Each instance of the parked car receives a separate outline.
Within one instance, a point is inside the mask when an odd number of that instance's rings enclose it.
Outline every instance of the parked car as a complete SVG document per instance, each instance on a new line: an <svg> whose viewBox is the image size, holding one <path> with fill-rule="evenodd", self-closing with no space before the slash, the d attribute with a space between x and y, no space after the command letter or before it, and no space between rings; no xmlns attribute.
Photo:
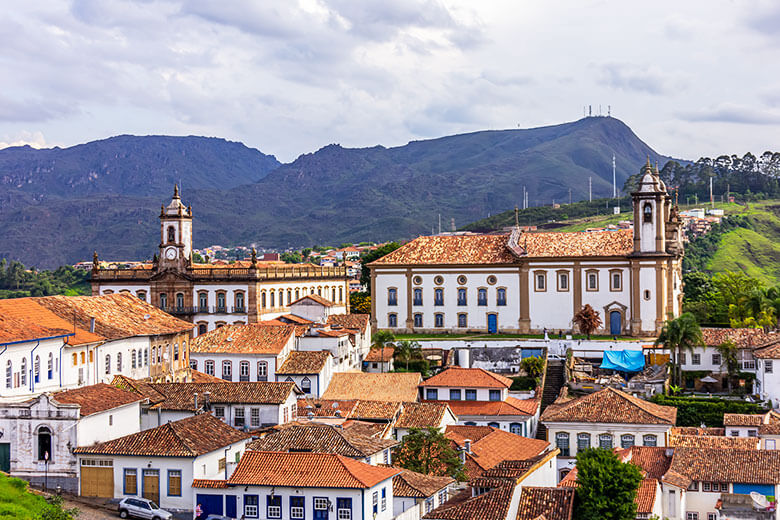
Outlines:
<svg viewBox="0 0 780 520"><path fill-rule="evenodd" d="M210 514L203 520L231 520L229 517L221 515L214 514Z"/></svg>
<svg viewBox="0 0 780 520"><path fill-rule="evenodd" d="M118 509L120 518L136 518L148 520L169 520L173 517L172 513L162 509L152 501L144 498L124 498L119 502Z"/></svg>

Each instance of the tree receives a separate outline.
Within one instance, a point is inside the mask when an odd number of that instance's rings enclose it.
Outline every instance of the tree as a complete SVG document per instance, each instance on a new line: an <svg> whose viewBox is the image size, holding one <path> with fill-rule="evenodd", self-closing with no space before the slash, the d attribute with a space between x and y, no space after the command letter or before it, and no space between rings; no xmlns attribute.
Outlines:
<svg viewBox="0 0 780 520"><path fill-rule="evenodd" d="M712 283L710 277L706 274L699 271L692 272L683 274L684 294L684 302L699 302L704 300L706 294L712 290Z"/></svg>
<svg viewBox="0 0 780 520"><path fill-rule="evenodd" d="M675 362L673 367L675 372L674 381L678 386L682 385L681 365L680 360L684 351L692 352L694 347L702 345L703 342L701 330L694 316L690 313L683 313L678 318L666 321L663 326L661 333L655 341L656 346L663 344L669 351L674 353L674 360Z"/></svg>
<svg viewBox="0 0 780 520"><path fill-rule="evenodd" d="M443 433L432 427L426 428L412 428L407 435L403 437L401 444L394 451L393 459L396 465L405 469L428 475L439 476L449 476L461 482L466 480L463 464L457 451Z"/></svg>
<svg viewBox="0 0 780 520"><path fill-rule="evenodd" d="M362 285L369 287L370 292L370 269L366 266L370 263L398 249L401 245L396 242L389 242L366 254L361 259L361 276L360 280Z"/></svg>
<svg viewBox="0 0 780 520"><path fill-rule="evenodd" d="M386 347L392 346L395 339L394 333L386 330L380 330L375 332L372 338L372 342L371 349L381 349L381 358L384 362L384 351ZM382 370L384 370L384 363L380 363Z"/></svg>
<svg viewBox="0 0 780 520"><path fill-rule="evenodd" d="M416 341L402 340L395 343L395 352L398 359L405 362L407 371L409 368L409 362L413 359L420 359L422 355L421 345Z"/></svg>
<svg viewBox="0 0 780 520"><path fill-rule="evenodd" d="M633 520L636 516L637 505L635 500L639 486L643 478L641 470L634 464L621 462L612 450L593 448L578 452L576 460L578 486L576 495L575 516L578 520Z"/></svg>
<svg viewBox="0 0 780 520"><path fill-rule="evenodd" d="M71 520L76 519L79 515L79 508L64 509L63 504L63 498L58 495L53 495L46 498L47 505L40 513L37 518L40 520Z"/></svg>
<svg viewBox="0 0 780 520"><path fill-rule="evenodd" d="M601 327L602 323L599 313L592 308L589 303L587 304L577 312L573 318L573 322L578 325L580 332L586 335L589 340L591 335L591 334L600 327Z"/></svg>
<svg viewBox="0 0 780 520"><path fill-rule="evenodd" d="M715 348L721 356L721 367L725 368L727 372L727 386L730 392L731 388L731 382L737 375L740 369L738 357L738 350L735 344L729 339Z"/></svg>
<svg viewBox="0 0 780 520"><path fill-rule="evenodd" d="M544 371L545 365L545 361L540 357L531 356L526 358L521 361L521 367L526 373L529 377L536 378L541 376Z"/></svg>
<svg viewBox="0 0 780 520"><path fill-rule="evenodd" d="M371 297L369 293L365 292L355 292L349 294L350 302L350 310L352 313L363 314L371 314Z"/></svg>

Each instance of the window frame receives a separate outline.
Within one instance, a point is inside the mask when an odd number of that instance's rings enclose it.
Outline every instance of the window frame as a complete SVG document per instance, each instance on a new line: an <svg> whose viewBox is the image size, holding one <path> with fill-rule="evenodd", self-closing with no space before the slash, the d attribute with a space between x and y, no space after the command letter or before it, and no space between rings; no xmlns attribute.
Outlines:
<svg viewBox="0 0 780 520"><path fill-rule="evenodd" d="M289 499L289 514L291 520L305 520L305 497L301 496L290 496ZM293 511L297 509L301 510L299 515L295 515Z"/></svg>
<svg viewBox="0 0 780 520"><path fill-rule="evenodd" d="M609 286L611 292L621 292L623 289L623 269L609 269ZM617 285L614 284L615 279L615 275L619 276L618 277L619 284Z"/></svg>
<svg viewBox="0 0 780 520"><path fill-rule="evenodd" d="M496 306L507 306L507 292L508 292L506 287L497 287L496 290Z"/></svg>
<svg viewBox="0 0 780 520"><path fill-rule="evenodd" d="M547 292L547 270L533 270L533 284L535 292ZM540 284L540 280L543 282Z"/></svg>
<svg viewBox="0 0 780 520"><path fill-rule="evenodd" d="M655 434L644 434L642 437L642 446L657 447L658 445L658 436ZM652 439L652 444L648 444L648 440L649 440Z"/></svg>
<svg viewBox="0 0 780 520"><path fill-rule="evenodd" d="M413 316L413 326L416 328L422 328L423 326L423 314L421 313L414 313Z"/></svg>
<svg viewBox="0 0 780 520"><path fill-rule="evenodd" d="M458 328L467 328L468 326L468 314L466 313L459 313L457 314L458 320Z"/></svg>
<svg viewBox="0 0 780 520"><path fill-rule="evenodd" d="M439 307L444 306L444 300L445 296L443 287L437 287L433 289L434 301L434 306Z"/></svg>
<svg viewBox="0 0 780 520"><path fill-rule="evenodd" d="M477 290L477 306L481 307L484 306L488 306L488 289L484 287L478 287Z"/></svg>
<svg viewBox="0 0 780 520"><path fill-rule="evenodd" d="M444 317L444 313L435 313L434 316L434 328L443 328L445 322Z"/></svg>
<svg viewBox="0 0 780 520"><path fill-rule="evenodd" d="M585 288L587 292L598 292L600 283L599 276L599 269L585 269ZM592 288L590 283L591 279L591 276L593 276L595 280L595 287Z"/></svg>
<svg viewBox="0 0 780 520"><path fill-rule="evenodd" d="M387 305L393 307L398 306L398 291L397 287L387 287Z"/></svg>
<svg viewBox="0 0 780 520"><path fill-rule="evenodd" d="M590 449L592 445L592 434L585 432L579 432L577 435L577 449L578 453L587 449ZM582 441L587 441L587 446L586 444Z"/></svg>
<svg viewBox="0 0 780 520"><path fill-rule="evenodd" d="M599 449L614 449L614 437L612 434L604 433L598 435L599 446L598 444ZM602 445L605 440L609 440L609 445L607 446Z"/></svg>
<svg viewBox="0 0 780 520"><path fill-rule="evenodd" d="M569 457L571 452L570 451L570 434L567 432L557 432L555 436L555 447L560 450L560 456L565 457Z"/></svg>
<svg viewBox="0 0 780 520"><path fill-rule="evenodd" d="M571 286L569 273L569 269L561 269L556 271L556 275L557 289L558 292L569 292Z"/></svg>
<svg viewBox="0 0 780 520"><path fill-rule="evenodd" d="M282 518L282 499L281 495L266 495L266 515L268 519L278 519ZM278 509L278 514L274 515L271 514L271 508L275 508ZM275 503L278 502L278 505Z"/></svg>
<svg viewBox="0 0 780 520"><path fill-rule="evenodd" d="M501 396L501 390L491 389L489 389L489 401L502 401Z"/></svg>
<svg viewBox="0 0 780 520"><path fill-rule="evenodd" d="M397 313L393 312L389 313L388 312L387 319L388 327L393 328L397 328L398 326L398 318Z"/></svg>
<svg viewBox="0 0 780 520"><path fill-rule="evenodd" d="M451 388L449 391L449 400L454 401L458 401L462 400L462 391L461 389L457 389Z"/></svg>
<svg viewBox="0 0 780 520"><path fill-rule="evenodd" d="M425 399L428 400L438 400L438 389L436 388L426 388L425 395Z"/></svg>
<svg viewBox="0 0 780 520"><path fill-rule="evenodd" d="M222 371L221 372L221 379L232 382L232 360L223 360L221 364ZM226 372L226 366L228 369Z"/></svg>
<svg viewBox="0 0 780 520"><path fill-rule="evenodd" d="M477 398L478 394L477 389L473 389L467 388L464 393L464 400L469 401L477 401ZM473 395L473 399L469 397Z"/></svg>
<svg viewBox="0 0 780 520"><path fill-rule="evenodd" d="M412 291L412 306L423 306L423 289L419 287L415 287Z"/></svg>
<svg viewBox="0 0 780 520"><path fill-rule="evenodd" d="M183 484L182 479L182 471L178 469L167 469L167 496L181 497ZM175 478L178 472L179 485L178 483L178 494L171 492L171 477Z"/></svg>
<svg viewBox="0 0 780 520"><path fill-rule="evenodd" d="M457 297L457 306L468 306L468 291L466 287L458 287L456 291Z"/></svg>
<svg viewBox="0 0 780 520"><path fill-rule="evenodd" d="M138 495L138 468L123 468L123 495L136 496ZM133 478L134 484L132 492L129 491L128 482L128 478L131 472Z"/></svg>

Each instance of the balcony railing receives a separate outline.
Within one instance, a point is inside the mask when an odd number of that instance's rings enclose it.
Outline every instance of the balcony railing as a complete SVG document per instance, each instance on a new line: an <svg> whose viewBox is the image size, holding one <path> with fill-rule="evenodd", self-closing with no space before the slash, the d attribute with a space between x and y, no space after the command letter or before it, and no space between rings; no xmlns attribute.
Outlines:
<svg viewBox="0 0 780 520"><path fill-rule="evenodd" d="M343 266L326 267L320 266L297 265L293 266L267 267L254 269L250 268L188 268L185 272L196 279L203 280L244 279L263 280L296 279L347 278L347 268ZM95 281L102 280L143 280L148 281L156 272L151 269L100 269L96 272L92 272L91 279Z"/></svg>
<svg viewBox="0 0 780 520"><path fill-rule="evenodd" d="M200 314L244 314L247 312L247 308L243 306L239 307L219 306L168 306L160 305L159 308L167 313L175 315Z"/></svg>

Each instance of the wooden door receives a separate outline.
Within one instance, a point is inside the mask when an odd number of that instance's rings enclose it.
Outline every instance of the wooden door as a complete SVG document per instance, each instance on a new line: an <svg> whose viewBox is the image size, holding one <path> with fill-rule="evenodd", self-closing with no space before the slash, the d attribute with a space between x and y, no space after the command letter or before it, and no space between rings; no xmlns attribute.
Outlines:
<svg viewBox="0 0 780 520"><path fill-rule="evenodd" d="M143 497L153 501L159 506L159 500L160 496L159 489L159 470L145 469L143 471Z"/></svg>
<svg viewBox="0 0 780 520"><path fill-rule="evenodd" d="M87 466L81 466L81 495L84 496L108 498L113 498L114 482L113 467Z"/></svg>

